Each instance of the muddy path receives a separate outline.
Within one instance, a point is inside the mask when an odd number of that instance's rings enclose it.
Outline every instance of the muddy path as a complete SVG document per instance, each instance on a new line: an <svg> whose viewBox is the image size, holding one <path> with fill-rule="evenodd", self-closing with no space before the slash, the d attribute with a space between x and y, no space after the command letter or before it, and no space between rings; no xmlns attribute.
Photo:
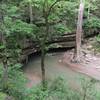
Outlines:
<svg viewBox="0 0 100 100"><path fill-rule="evenodd" d="M85 56L85 57L81 59L83 60L79 63L75 63L71 62L72 57L70 56L68 55L70 55L69 52L66 52L64 55L62 62L64 65L68 67L72 70L76 72L78 72L86 75L90 77L100 81L100 57L97 57L93 55L89 54L87 55L89 56Z"/></svg>

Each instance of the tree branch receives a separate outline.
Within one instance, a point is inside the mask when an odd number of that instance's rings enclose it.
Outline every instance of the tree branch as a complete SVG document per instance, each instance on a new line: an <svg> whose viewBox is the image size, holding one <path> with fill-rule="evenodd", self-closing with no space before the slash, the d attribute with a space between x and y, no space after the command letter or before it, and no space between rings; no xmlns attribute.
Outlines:
<svg viewBox="0 0 100 100"><path fill-rule="evenodd" d="M60 0L56 0L50 7L48 11L47 15L48 17L51 12L54 6L59 2L60 2Z"/></svg>

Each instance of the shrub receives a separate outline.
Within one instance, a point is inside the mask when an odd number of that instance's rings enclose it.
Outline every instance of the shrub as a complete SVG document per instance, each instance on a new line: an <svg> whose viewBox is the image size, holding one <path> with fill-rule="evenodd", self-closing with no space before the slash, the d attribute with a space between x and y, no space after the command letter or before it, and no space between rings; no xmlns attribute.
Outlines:
<svg viewBox="0 0 100 100"><path fill-rule="evenodd" d="M20 64L16 64L12 66L9 66L8 69L8 79L6 85L7 85L5 89L2 85L1 83L0 86L0 90L4 93L5 93L10 96L12 96L17 100L23 100L24 96L25 96L25 92L24 92L26 88L25 86L27 81L26 80L26 79L23 73L20 69L21 65ZM3 74L2 70L1 71L2 73L0 74ZM0 75L1 78L3 76L1 75ZM1 68L2 69L2 65Z"/></svg>
<svg viewBox="0 0 100 100"><path fill-rule="evenodd" d="M36 87L31 88L33 89L28 89L27 92L27 98L24 99L27 100L80 100L80 96L78 92L73 91L72 89L68 87L63 78L59 78L55 79L52 83L53 84L48 84L47 90L46 88L43 92L42 86L41 85Z"/></svg>
<svg viewBox="0 0 100 100"><path fill-rule="evenodd" d="M4 93L0 92L0 100L5 100L5 99L7 95Z"/></svg>

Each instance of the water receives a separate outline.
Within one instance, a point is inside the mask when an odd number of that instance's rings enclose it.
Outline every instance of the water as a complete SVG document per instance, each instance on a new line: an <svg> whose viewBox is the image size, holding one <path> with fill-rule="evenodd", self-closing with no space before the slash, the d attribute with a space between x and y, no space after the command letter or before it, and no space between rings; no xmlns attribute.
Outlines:
<svg viewBox="0 0 100 100"><path fill-rule="evenodd" d="M80 74L73 71L67 66L65 66L60 62L59 61L61 58L62 60L63 53L50 53L46 55L45 62L46 75L46 79L49 81L54 80L56 78L61 77L65 79L67 83L68 83L73 86L77 87L77 79L79 78ZM41 60L40 56L36 56L30 60L28 64L24 66L24 72L26 76L29 80L28 87L30 87L37 84L41 82L41 68L40 66Z"/></svg>

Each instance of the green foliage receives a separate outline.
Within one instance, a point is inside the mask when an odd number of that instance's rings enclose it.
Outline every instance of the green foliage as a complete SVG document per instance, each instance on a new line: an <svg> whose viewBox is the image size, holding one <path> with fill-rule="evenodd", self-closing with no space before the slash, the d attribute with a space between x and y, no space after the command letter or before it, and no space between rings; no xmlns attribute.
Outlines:
<svg viewBox="0 0 100 100"><path fill-rule="evenodd" d="M70 88L64 80L64 79L60 77L56 79L52 82L52 83L50 87L50 91L51 95L50 93L49 96L47 100L56 100L54 99L59 100L80 100L80 98L79 93L75 92L74 90Z"/></svg>
<svg viewBox="0 0 100 100"><path fill-rule="evenodd" d="M19 64L15 64L17 65L9 66L8 69L8 76L9 74L6 88L5 90L2 86L2 84L0 84L0 91L1 91L8 94L8 95L12 96L17 100L22 100L23 97L24 99L25 94L24 93L26 85L27 80L26 80L25 76L21 70L20 71L21 65ZM3 70L3 66L0 66L1 70L0 71L0 79L2 79Z"/></svg>
<svg viewBox="0 0 100 100"><path fill-rule="evenodd" d="M92 0L87 1L85 2L85 6L84 17L85 17L84 22L84 32L86 35L90 35L94 33L99 33L100 25L100 16L99 18L100 14L98 12L100 7L99 7L98 3L100 3L100 1L96 0L90 1Z"/></svg>
<svg viewBox="0 0 100 100"><path fill-rule="evenodd" d="M1 92L0 93L0 100L5 100L5 99L7 95Z"/></svg>
<svg viewBox="0 0 100 100"><path fill-rule="evenodd" d="M97 35L95 38L95 42L93 43L93 47L96 52L96 53L100 52L100 35Z"/></svg>
<svg viewBox="0 0 100 100"><path fill-rule="evenodd" d="M47 88L44 92L41 87L41 86L37 87L33 87L32 89L27 90L25 86L26 82L26 80L25 76L21 70L21 66L18 62L20 61L20 57L22 52L22 48L20 45L21 41L24 41L24 39L32 39L39 42L39 44L43 42L45 50L45 51L52 47L56 46L59 47L59 45L55 44L47 46L49 45L45 44L51 39L55 37L59 37L65 33L70 33L76 30L77 14L79 1L73 0L58 0L56 4L52 7L52 4L55 3L56 0L21 0L23 1L17 0L4 0L0 1L0 38L1 40L1 32L4 38L4 41L0 40L0 60L1 63L6 60L7 60L8 74L7 88L5 90L0 83L0 91L4 92L16 98L16 100L81 100L80 94L78 92L74 91L66 85L62 78L58 79L57 79L53 82L51 86L47 87ZM85 5L84 18L84 31L86 34L90 34L94 32L99 34L100 25L100 15L99 10L100 12L100 8L99 6L100 2L99 0L95 0L93 1L86 1ZM81 83L84 84L81 91L84 91L84 87L85 89L89 83L89 87L90 86L87 91L89 93L89 97L91 95L90 91L92 91L92 84L94 84L95 83L85 80ZM29 4L30 2L33 10L33 21L31 25L29 15L30 11L29 10ZM49 34L46 33L46 27L45 18L47 14L49 16L47 16L49 27ZM4 72L3 64L1 64L0 67L0 78L1 80ZM99 35L96 37L97 43L97 47L100 47L100 37ZM0 92L0 100L3 100L4 95ZM98 92L97 98L99 98L99 94ZM51 7L53 8L51 10L50 7ZM45 41L45 37L46 35L46 39ZM90 9L89 7L90 4Z"/></svg>
<svg viewBox="0 0 100 100"><path fill-rule="evenodd" d="M100 42L100 33L97 37L96 35L96 40L99 44Z"/></svg>
<svg viewBox="0 0 100 100"><path fill-rule="evenodd" d="M85 100L92 100L90 99L94 100L96 97L96 91L97 93L96 88L96 82L98 82L94 79L88 78L81 78L81 88L82 86L81 90L83 97L81 97Z"/></svg>
<svg viewBox="0 0 100 100"><path fill-rule="evenodd" d="M27 35L28 34L32 34L30 33L35 32L36 28L36 26L35 25L31 25L22 21L18 19L19 20L14 20L13 22L13 19L9 17L4 17L4 18L5 32L9 35L13 33L14 35L14 33L18 34L18 32L20 36L23 35L24 37L25 33ZM4 26L3 25L3 27L4 27ZM34 30L34 31L33 32L33 30Z"/></svg>
<svg viewBox="0 0 100 100"><path fill-rule="evenodd" d="M90 28L98 28L99 30L100 26L100 19L95 17L93 17L88 20L89 21L84 22L85 26L87 29Z"/></svg>
<svg viewBox="0 0 100 100"><path fill-rule="evenodd" d="M100 25L100 19L96 17L92 17L88 20L84 21L84 30L87 35L93 33L99 33Z"/></svg>
<svg viewBox="0 0 100 100"><path fill-rule="evenodd" d="M42 100L46 100L46 98L48 95L48 90L43 91L42 88L42 86L36 86L38 87L33 87L33 88L26 91L26 92L28 96L28 97L25 98L25 100L39 100L37 99Z"/></svg>
<svg viewBox="0 0 100 100"><path fill-rule="evenodd" d="M42 100L80 100L80 97L78 93L74 93L76 92L74 91L66 85L63 79L64 78L59 78L55 79L52 83L53 84L48 85L48 88L43 91L41 85L36 87L34 87L30 90L27 90L28 96L25 100L39 100L37 99Z"/></svg>
<svg viewBox="0 0 100 100"><path fill-rule="evenodd" d="M66 33L70 33L72 31L66 27L66 26L62 24L58 24L54 27L56 34L55 32L55 37L57 35L61 36L62 34L66 32Z"/></svg>

